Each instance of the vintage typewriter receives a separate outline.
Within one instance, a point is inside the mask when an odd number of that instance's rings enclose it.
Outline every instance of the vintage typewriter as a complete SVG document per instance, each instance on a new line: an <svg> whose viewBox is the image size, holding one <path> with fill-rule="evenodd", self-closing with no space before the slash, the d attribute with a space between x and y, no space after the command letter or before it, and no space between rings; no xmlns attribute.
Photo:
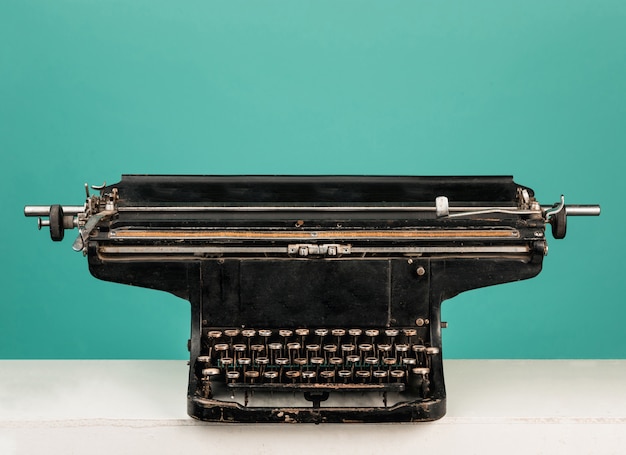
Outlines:
<svg viewBox="0 0 626 455"><path fill-rule="evenodd" d="M564 205L563 199L550 207L538 204L531 189L515 183L511 177L272 176L184 176L124 175L119 183L94 188L93 196L86 185L86 204L75 206L26 206L24 215L39 217L39 227L48 226L52 240L62 241L66 229L79 228L73 248L86 254L91 274L100 279L167 291L192 302L188 413L199 420L222 422L374 422L434 420L444 416L446 400L442 363L441 302L466 290L534 277L540 272L547 249L545 230L549 223L555 239L565 237L567 216L600 215L599 205Z"/></svg>

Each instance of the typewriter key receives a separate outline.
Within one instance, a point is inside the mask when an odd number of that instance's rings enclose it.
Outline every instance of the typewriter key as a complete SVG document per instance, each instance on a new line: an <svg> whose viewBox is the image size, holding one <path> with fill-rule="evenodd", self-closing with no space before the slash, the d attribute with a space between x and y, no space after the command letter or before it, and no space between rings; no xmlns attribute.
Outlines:
<svg viewBox="0 0 626 455"><path fill-rule="evenodd" d="M396 358L394 357L384 357L383 359L383 363L386 365L390 366L396 364Z"/></svg>
<svg viewBox="0 0 626 455"><path fill-rule="evenodd" d="M313 365L319 365L317 366L324 364L324 358L320 357L312 357L310 360Z"/></svg>
<svg viewBox="0 0 626 455"><path fill-rule="evenodd" d="M230 370L232 371L227 371L226 374L227 379L233 382L239 378L240 376L240 375L239 371L238 371Z"/></svg>
<svg viewBox="0 0 626 455"><path fill-rule="evenodd" d="M239 335L240 332L239 329L226 329L228 330L224 330L224 334L229 337L231 338L231 343L233 338Z"/></svg>
<svg viewBox="0 0 626 455"><path fill-rule="evenodd" d="M427 355L434 355L439 353L440 351L441 350L437 347L427 347L425 351Z"/></svg>
<svg viewBox="0 0 626 455"><path fill-rule="evenodd" d="M219 338L222 336L222 332L221 331L213 330L209 330L207 334L208 338L213 338L211 339Z"/></svg>
<svg viewBox="0 0 626 455"><path fill-rule="evenodd" d="M392 338L397 336L399 334L399 330L397 329L387 329L386 328L385 333L387 336Z"/></svg>
<svg viewBox="0 0 626 455"><path fill-rule="evenodd" d="M352 376L352 372L349 370L339 370L337 373L337 374L340 378L344 379L344 383L347 383L349 378Z"/></svg>
<svg viewBox="0 0 626 455"><path fill-rule="evenodd" d="M220 359L218 364L222 366L227 367L233 364L234 362L233 358L225 357L224 357Z"/></svg>
<svg viewBox="0 0 626 455"><path fill-rule="evenodd" d="M242 337L243 336L247 338L254 337L256 333L256 331L252 329L241 330Z"/></svg>
<svg viewBox="0 0 626 455"><path fill-rule="evenodd" d="M316 372L307 370L308 371L302 371L302 378L307 380L307 382L309 382L316 377Z"/></svg>
<svg viewBox="0 0 626 455"><path fill-rule="evenodd" d="M401 381L399 380L405 376L405 372L402 370L391 370L389 374L390 374L391 377L396 379L398 383L399 382Z"/></svg>
<svg viewBox="0 0 626 455"><path fill-rule="evenodd" d="M296 370L290 370L285 372L286 377L290 379L295 383L297 378L301 375L300 371Z"/></svg>
<svg viewBox="0 0 626 455"><path fill-rule="evenodd" d="M211 361L211 357L209 356L198 356L197 359L198 362L203 363L210 363Z"/></svg>
<svg viewBox="0 0 626 455"><path fill-rule="evenodd" d="M304 328L300 328L295 330L296 335L304 337L308 335L309 335L309 329Z"/></svg>
<svg viewBox="0 0 626 455"><path fill-rule="evenodd" d="M243 365L246 366L251 364L251 360L250 358L242 357L237 360L237 362L239 365Z"/></svg>
<svg viewBox="0 0 626 455"><path fill-rule="evenodd" d="M359 362L360 360L360 356L356 355L349 355L346 357L346 361L349 363L355 364Z"/></svg>
<svg viewBox="0 0 626 455"><path fill-rule="evenodd" d="M202 370L202 375L206 378L219 375L221 372L219 368L206 368Z"/></svg>
<svg viewBox="0 0 626 455"><path fill-rule="evenodd" d="M284 338L292 336L293 332L294 331L286 329L283 329L279 330L279 335Z"/></svg>
<svg viewBox="0 0 626 455"><path fill-rule="evenodd" d="M250 379L250 383L254 383L254 380L260 376L260 375L259 371L253 370L249 370L244 373L244 377Z"/></svg>
<svg viewBox="0 0 626 455"><path fill-rule="evenodd" d="M415 358L410 357L406 357L402 359L402 364L405 365L415 365L417 362Z"/></svg>
<svg viewBox="0 0 626 455"><path fill-rule="evenodd" d="M413 374L421 376L425 376L425 375L429 374L430 370L429 368L421 367L416 367L411 370Z"/></svg>
<svg viewBox="0 0 626 455"><path fill-rule="evenodd" d="M269 364L269 359L270 358L261 356L262 357L258 357L253 361L258 365L265 365Z"/></svg>
<svg viewBox="0 0 626 455"><path fill-rule="evenodd" d="M362 383L363 381L365 384L366 379L370 377L371 375L371 374L369 370L357 370L355 374L357 378L362 379Z"/></svg>
<svg viewBox="0 0 626 455"><path fill-rule="evenodd" d="M391 351L392 347L392 345L390 344L379 344L378 346L378 350L382 352L387 352Z"/></svg>
<svg viewBox="0 0 626 455"><path fill-rule="evenodd" d="M290 361L288 358L284 358L280 357L275 359L275 363L278 365L283 366L287 365L291 362Z"/></svg>
<svg viewBox="0 0 626 455"><path fill-rule="evenodd" d="M327 380L327 382L332 382L330 381L334 378L335 374L334 370L325 370L320 372L320 377Z"/></svg>
<svg viewBox="0 0 626 455"><path fill-rule="evenodd" d="M229 348L229 344L224 343L220 343L215 345L215 350L218 351L227 351Z"/></svg>
<svg viewBox="0 0 626 455"><path fill-rule="evenodd" d="M329 359L329 363L332 365L339 365L343 363L343 359L339 357L332 357Z"/></svg>
<svg viewBox="0 0 626 455"><path fill-rule="evenodd" d="M388 372L384 370L374 370L372 374L374 378L380 379L379 380L379 382L382 382L382 379L386 378L388 376Z"/></svg>
<svg viewBox="0 0 626 455"><path fill-rule="evenodd" d="M273 331L265 329L262 329L258 331L259 336L266 338L271 336Z"/></svg>
<svg viewBox="0 0 626 455"><path fill-rule="evenodd" d="M274 371L267 371L263 373L264 378L269 379L271 384L279 375L278 372Z"/></svg>

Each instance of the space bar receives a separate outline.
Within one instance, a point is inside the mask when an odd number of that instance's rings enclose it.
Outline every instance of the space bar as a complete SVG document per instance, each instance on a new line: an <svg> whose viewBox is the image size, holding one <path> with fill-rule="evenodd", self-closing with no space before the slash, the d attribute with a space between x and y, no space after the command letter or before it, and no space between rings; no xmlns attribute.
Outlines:
<svg viewBox="0 0 626 455"><path fill-rule="evenodd" d="M320 391L362 392L386 391L401 392L405 390L405 383L387 383L365 384L354 384L350 383L346 384L338 383L309 384L293 383L265 383L261 384L247 383L241 383L235 382L227 384L227 387L231 389L240 389L266 391L313 392Z"/></svg>

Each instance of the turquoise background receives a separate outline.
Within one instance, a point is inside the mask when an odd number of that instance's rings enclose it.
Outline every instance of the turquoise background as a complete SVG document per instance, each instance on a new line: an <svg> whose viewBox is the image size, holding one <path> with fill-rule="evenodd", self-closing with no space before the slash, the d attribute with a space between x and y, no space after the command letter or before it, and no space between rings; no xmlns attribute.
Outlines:
<svg viewBox="0 0 626 455"><path fill-rule="evenodd" d="M602 203L601 218L571 218L566 240L551 241L543 272L535 279L465 293L444 304L444 318L451 325L444 333L444 354L456 358L626 358L624 254L624 158L626 131L626 1L564 1L286 1L5 1L0 1L0 191L2 219L0 226L1 287L0 358L185 358L189 326L189 303L164 293L98 281L89 275L84 257L70 250L75 231L59 244L21 215L24 204L83 203L83 183L117 182L122 173L267 174L513 174L517 182L533 188L542 204L553 204L563 192L570 203Z"/></svg>

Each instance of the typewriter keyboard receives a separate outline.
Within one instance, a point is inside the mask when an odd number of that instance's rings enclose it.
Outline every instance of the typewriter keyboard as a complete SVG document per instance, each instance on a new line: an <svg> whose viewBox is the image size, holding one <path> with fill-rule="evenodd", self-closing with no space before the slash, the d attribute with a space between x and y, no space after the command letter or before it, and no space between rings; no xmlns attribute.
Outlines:
<svg viewBox="0 0 626 455"><path fill-rule="evenodd" d="M210 393L210 381L224 382L230 389L315 391L324 390L359 391L374 390L402 392L410 384L418 386L423 397L427 396L432 357L440 352L438 347L430 346L424 340L425 328L343 329L309 328L275 330L274 329L208 329L203 334L203 355L197 356L196 371L201 380L209 385L206 394Z"/></svg>

